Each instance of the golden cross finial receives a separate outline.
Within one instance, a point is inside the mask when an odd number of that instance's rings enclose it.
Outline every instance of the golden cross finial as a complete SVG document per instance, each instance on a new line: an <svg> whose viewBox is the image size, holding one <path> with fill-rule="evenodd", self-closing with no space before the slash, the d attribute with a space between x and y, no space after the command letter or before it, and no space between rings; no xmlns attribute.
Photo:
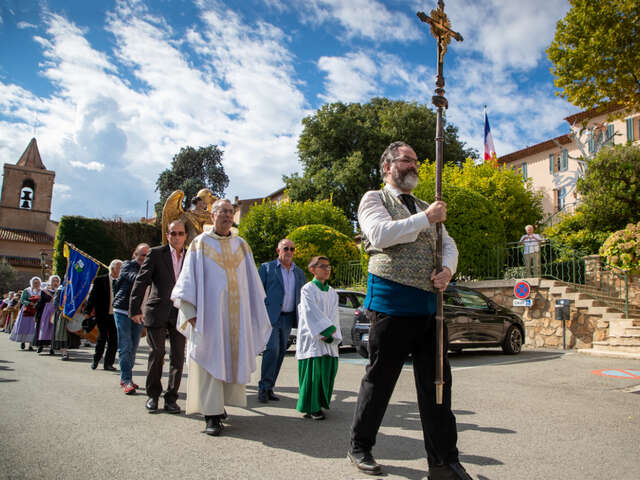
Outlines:
<svg viewBox="0 0 640 480"><path fill-rule="evenodd" d="M451 41L452 36L456 41L463 41L463 36L459 33L454 31L450 28L451 24L444 10L444 2L441 0L438 1L438 8L431 10L429 17L423 12L417 12L418 18L423 22L429 24L432 35L436 38L439 47L439 62L442 62L447 49L447 46Z"/></svg>

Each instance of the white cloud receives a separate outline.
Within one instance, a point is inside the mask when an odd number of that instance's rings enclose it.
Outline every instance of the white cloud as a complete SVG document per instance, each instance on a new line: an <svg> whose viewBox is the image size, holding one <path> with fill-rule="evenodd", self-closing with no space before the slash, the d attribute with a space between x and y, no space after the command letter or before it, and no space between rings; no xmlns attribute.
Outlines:
<svg viewBox="0 0 640 480"><path fill-rule="evenodd" d="M72 188L68 185L63 184L59 183L55 183L53 190L54 194L54 198L68 200L72 198Z"/></svg>
<svg viewBox="0 0 640 480"><path fill-rule="evenodd" d="M25 29L30 28L34 29L38 27L34 24L25 21L21 21L16 24L16 25L18 29Z"/></svg>
<svg viewBox="0 0 640 480"><path fill-rule="evenodd" d="M380 42L389 41L397 41L404 42L418 39L422 35L413 18L409 18L408 14L397 11L391 11L381 2L374 0L307 0L299 2L299 7L302 11L303 20L318 24L336 21L343 27L347 38L360 37ZM407 12L414 13L407 8Z"/></svg>
<svg viewBox="0 0 640 480"><path fill-rule="evenodd" d="M318 95L321 99L327 102L341 101L346 103L367 101L377 90L378 86L376 78L378 73L378 67L372 58L363 52L355 52L339 57L321 57L318 61L318 68L328 74L325 86L326 93Z"/></svg>
<svg viewBox="0 0 640 480"><path fill-rule="evenodd" d="M115 41L112 51L99 51L88 42L86 29L55 13L44 14L45 34L33 38L41 46L45 60L39 64L41 73L56 89L50 97L39 97L18 86L0 82L0 112L7 120L0 121L0 153L11 159L23 151L32 133L35 111L39 122L37 138L45 165L56 172L57 181L73 190L58 189L62 194L54 198L54 218L58 212L110 217L114 215L140 217L144 214L144 198L155 202L155 180L160 172L169 166L171 158L184 146L219 145L225 152L224 165L234 193L242 197L253 197L269 193L282 186L281 175L297 168L296 144L302 118L308 113L293 66L293 56L286 47L287 37L281 30L265 22L246 24L242 18L217 4L198 4L204 28L188 28L186 34L174 32L163 18L152 15L141 2L121 0L107 17L106 28Z"/></svg>
<svg viewBox="0 0 640 480"><path fill-rule="evenodd" d="M99 172L103 170L104 168L104 164L100 163L101 162L92 161L86 164L78 161L71 161L69 162L72 167L78 168L82 168Z"/></svg>

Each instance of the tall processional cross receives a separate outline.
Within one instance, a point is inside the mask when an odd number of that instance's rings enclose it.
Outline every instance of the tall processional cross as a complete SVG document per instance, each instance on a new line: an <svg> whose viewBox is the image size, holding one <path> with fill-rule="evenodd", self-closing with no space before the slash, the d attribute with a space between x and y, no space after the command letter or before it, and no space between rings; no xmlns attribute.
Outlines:
<svg viewBox="0 0 640 480"><path fill-rule="evenodd" d="M432 98L432 104L437 108L436 141L436 170L435 201L442 201L442 195L443 146L444 142L443 123L443 110L449 106L445 97L443 69L444 56L452 37L461 43L464 39L459 33L452 30L450 22L444 11L444 1L438 0L438 9L433 9L428 17L423 11L416 14L420 20L430 25L430 29L437 42L437 73L435 94ZM444 325L443 302L443 292L439 289L436 293L437 297L436 320L436 363L435 382L436 390L436 404L442 404L444 384L443 376L444 364ZM436 243L435 268L438 273L442 271L443 244L442 237L442 223L438 222L436 226Z"/></svg>

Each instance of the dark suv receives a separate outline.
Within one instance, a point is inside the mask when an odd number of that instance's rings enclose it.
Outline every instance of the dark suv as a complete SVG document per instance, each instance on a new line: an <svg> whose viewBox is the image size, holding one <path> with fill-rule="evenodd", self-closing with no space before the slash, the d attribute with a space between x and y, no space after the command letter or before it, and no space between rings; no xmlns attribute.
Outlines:
<svg viewBox="0 0 640 480"><path fill-rule="evenodd" d="M508 309L497 304L479 292L467 287L457 286L451 283L444 292L444 314L448 332L449 350L458 352L465 348L502 347L505 354L516 354L520 352L525 339L524 323L518 315ZM368 358L368 345L369 323L361 306L354 312L355 318L352 334L353 341L357 350L363 357Z"/></svg>

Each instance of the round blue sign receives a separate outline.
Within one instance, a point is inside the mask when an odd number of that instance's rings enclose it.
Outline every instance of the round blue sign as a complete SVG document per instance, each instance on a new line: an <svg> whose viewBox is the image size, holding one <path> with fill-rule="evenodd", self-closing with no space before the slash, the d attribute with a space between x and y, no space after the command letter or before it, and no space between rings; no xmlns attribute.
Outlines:
<svg viewBox="0 0 640 480"><path fill-rule="evenodd" d="M529 283L523 280L517 282L514 287L514 296L518 299L525 299L529 297L531 290Z"/></svg>

